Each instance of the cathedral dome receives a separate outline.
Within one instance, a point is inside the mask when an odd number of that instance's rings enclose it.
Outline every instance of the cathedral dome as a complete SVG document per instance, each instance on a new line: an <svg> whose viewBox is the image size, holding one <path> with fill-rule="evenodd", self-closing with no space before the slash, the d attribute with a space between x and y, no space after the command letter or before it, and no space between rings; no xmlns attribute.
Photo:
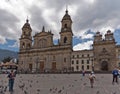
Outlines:
<svg viewBox="0 0 120 94"><path fill-rule="evenodd" d="M65 20L71 20L72 22L70 15L68 14L68 10L66 10L66 13L63 17L62 21Z"/></svg>
<svg viewBox="0 0 120 94"><path fill-rule="evenodd" d="M22 30L23 28L27 28L31 29L31 27L29 23L29 20L27 19L25 24L23 25Z"/></svg>

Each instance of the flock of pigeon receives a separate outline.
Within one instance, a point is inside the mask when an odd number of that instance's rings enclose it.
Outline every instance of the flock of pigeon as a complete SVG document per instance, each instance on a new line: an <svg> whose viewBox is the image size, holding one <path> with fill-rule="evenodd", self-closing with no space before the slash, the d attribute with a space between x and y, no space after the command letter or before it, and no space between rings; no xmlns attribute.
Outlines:
<svg viewBox="0 0 120 94"><path fill-rule="evenodd" d="M14 86L14 90L13 92L9 92L8 89L8 79L6 74L0 74L0 94L119 94L120 90L120 89L119 85L115 84L116 85L112 85L111 81L112 79L110 75L112 74L103 75L105 74L96 75L96 79L97 78L94 85L94 88L91 88L90 85L88 77L88 75L87 74L84 78L81 74L17 74L15 80Z"/></svg>

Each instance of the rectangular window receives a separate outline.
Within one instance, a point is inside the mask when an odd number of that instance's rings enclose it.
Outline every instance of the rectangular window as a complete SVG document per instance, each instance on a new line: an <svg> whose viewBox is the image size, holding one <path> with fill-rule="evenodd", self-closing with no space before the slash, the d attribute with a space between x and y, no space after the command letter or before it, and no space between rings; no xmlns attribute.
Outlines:
<svg viewBox="0 0 120 94"><path fill-rule="evenodd" d="M84 57L84 55L81 56Z"/></svg>
<svg viewBox="0 0 120 94"><path fill-rule="evenodd" d="M66 58L64 58L64 62L66 62Z"/></svg>
<svg viewBox="0 0 120 94"><path fill-rule="evenodd" d="M74 59L74 54L73 57Z"/></svg>
<svg viewBox="0 0 120 94"><path fill-rule="evenodd" d="M84 64L84 60L80 61L83 63L81 64Z"/></svg>
<svg viewBox="0 0 120 94"><path fill-rule="evenodd" d="M89 65L87 65L87 69L89 69Z"/></svg>
<svg viewBox="0 0 120 94"><path fill-rule="evenodd" d="M76 64L79 64L79 61L77 59Z"/></svg>
<svg viewBox="0 0 120 94"><path fill-rule="evenodd" d="M74 64L74 61L72 61L72 64Z"/></svg>
<svg viewBox="0 0 120 94"><path fill-rule="evenodd" d="M89 60L87 60L87 64L89 64Z"/></svg>
<svg viewBox="0 0 120 94"><path fill-rule="evenodd" d="M79 70L79 66L76 66L76 70Z"/></svg>
<svg viewBox="0 0 120 94"><path fill-rule="evenodd" d="M81 69L84 70L84 66L83 64Z"/></svg>
<svg viewBox="0 0 120 94"><path fill-rule="evenodd" d="M74 71L74 67L72 67L72 71Z"/></svg>
<svg viewBox="0 0 120 94"><path fill-rule="evenodd" d="M89 54L87 54L87 57L89 57Z"/></svg>

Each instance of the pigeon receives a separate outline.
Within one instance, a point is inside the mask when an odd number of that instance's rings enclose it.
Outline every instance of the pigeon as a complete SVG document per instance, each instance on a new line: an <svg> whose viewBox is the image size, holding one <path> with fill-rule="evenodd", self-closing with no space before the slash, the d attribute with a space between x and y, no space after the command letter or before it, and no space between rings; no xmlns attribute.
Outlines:
<svg viewBox="0 0 120 94"><path fill-rule="evenodd" d="M100 94L99 90L98 92L97 90L96 94Z"/></svg>
<svg viewBox="0 0 120 94"><path fill-rule="evenodd" d="M116 92L112 93L115 94L116 94Z"/></svg>
<svg viewBox="0 0 120 94"><path fill-rule="evenodd" d="M37 89L38 92L40 92L40 89Z"/></svg>
<svg viewBox="0 0 120 94"><path fill-rule="evenodd" d="M28 94L27 91L24 90L24 94Z"/></svg>
<svg viewBox="0 0 120 94"><path fill-rule="evenodd" d="M61 93L62 91L63 90L59 90L58 93Z"/></svg>
<svg viewBox="0 0 120 94"><path fill-rule="evenodd" d="M49 91L52 91L51 87Z"/></svg>
<svg viewBox="0 0 120 94"><path fill-rule="evenodd" d="M85 85L86 85L86 83L82 84Z"/></svg>
<svg viewBox="0 0 120 94"><path fill-rule="evenodd" d="M4 91L5 93L7 89L7 86L5 86Z"/></svg>
<svg viewBox="0 0 120 94"><path fill-rule="evenodd" d="M19 87L20 89L21 87L22 91L25 86L24 82L21 86L20 84Z"/></svg>

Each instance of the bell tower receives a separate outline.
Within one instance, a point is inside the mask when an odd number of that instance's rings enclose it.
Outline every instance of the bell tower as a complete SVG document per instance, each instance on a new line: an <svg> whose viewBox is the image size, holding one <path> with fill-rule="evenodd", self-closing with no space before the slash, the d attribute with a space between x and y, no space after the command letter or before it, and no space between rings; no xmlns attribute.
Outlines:
<svg viewBox="0 0 120 94"><path fill-rule="evenodd" d="M72 39L73 35L72 30L72 21L70 15L69 16L68 11L66 8L65 14L62 19L61 23L61 27L60 38L60 45L71 45L72 47Z"/></svg>
<svg viewBox="0 0 120 94"><path fill-rule="evenodd" d="M25 24L23 25L22 30L22 34L20 40L20 50L29 49L31 48L32 44L32 36L31 35L32 31L31 27L29 23L29 20L27 19Z"/></svg>

